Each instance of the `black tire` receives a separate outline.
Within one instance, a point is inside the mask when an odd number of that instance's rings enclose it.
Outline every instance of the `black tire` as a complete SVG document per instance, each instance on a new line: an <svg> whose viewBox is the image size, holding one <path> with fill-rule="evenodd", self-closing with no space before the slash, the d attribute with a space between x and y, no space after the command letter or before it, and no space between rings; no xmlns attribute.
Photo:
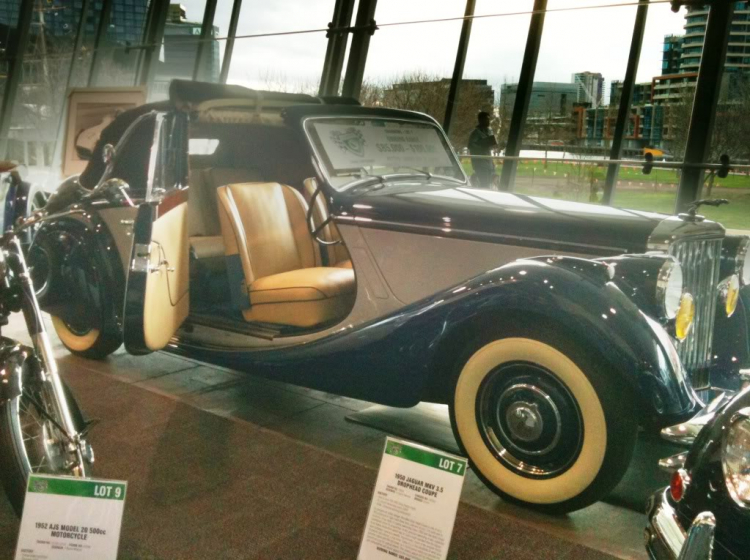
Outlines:
<svg viewBox="0 0 750 560"><path fill-rule="evenodd" d="M60 340L67 350L75 355L89 359L102 360L117 350L123 344L120 336L91 327L73 327L59 317L51 316L53 326Z"/></svg>
<svg viewBox="0 0 750 560"><path fill-rule="evenodd" d="M605 497L623 477L631 460L637 437L638 425L634 391L604 365L604 361L582 345L552 329L537 324L533 327L518 326L479 337L457 363L449 405L451 422L456 439L478 477L491 489L504 499L548 513L564 513L583 508Z"/></svg>
<svg viewBox="0 0 750 560"><path fill-rule="evenodd" d="M6 495L19 518L22 514L28 478L33 469L21 435L19 408L30 404L22 396L13 399L0 407L0 472L2 472L2 482ZM77 427L80 431L85 425L85 419L76 401L67 385L64 385L72 416ZM52 468L43 469L33 471L48 474L72 475L71 471ZM89 462L83 465L83 471L80 475L88 477L92 476L92 466Z"/></svg>

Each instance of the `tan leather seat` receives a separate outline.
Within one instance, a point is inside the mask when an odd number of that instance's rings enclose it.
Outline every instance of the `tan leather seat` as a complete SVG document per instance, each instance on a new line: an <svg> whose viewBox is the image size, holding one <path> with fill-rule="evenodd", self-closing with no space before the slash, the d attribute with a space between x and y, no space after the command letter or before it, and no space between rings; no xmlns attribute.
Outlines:
<svg viewBox="0 0 750 560"><path fill-rule="evenodd" d="M326 252L329 266L352 268L351 258L349 253L343 242L337 227L333 222L329 222L317 235L326 242L338 242L337 244L328 246L320 246L321 250ZM314 202L311 200L317 188L317 180L314 178L309 178L304 181L304 196L309 207L312 202L313 208L312 218L316 229L328 219L329 214L326 202L324 197L321 192L315 198Z"/></svg>
<svg viewBox="0 0 750 560"><path fill-rule="evenodd" d="M306 223L307 206L301 194L291 187L277 183L246 183L226 185L218 189L219 213L225 249L227 271L233 299L240 308L246 321L288 325L302 327L311 327L343 318L353 303L356 288L354 272L351 268L322 267L317 244L312 238Z"/></svg>
<svg viewBox="0 0 750 560"><path fill-rule="evenodd" d="M220 257L224 256L224 244L220 225L216 193L217 188L225 184L262 181L261 173L256 169L250 168L215 168L195 169L191 171L188 211L188 222L191 248L196 258L201 259Z"/></svg>

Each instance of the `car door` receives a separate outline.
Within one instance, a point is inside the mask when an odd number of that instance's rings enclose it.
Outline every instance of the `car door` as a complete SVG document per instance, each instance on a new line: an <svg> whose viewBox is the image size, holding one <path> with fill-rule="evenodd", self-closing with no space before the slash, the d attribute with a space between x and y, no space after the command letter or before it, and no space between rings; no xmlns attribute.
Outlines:
<svg viewBox="0 0 750 560"><path fill-rule="evenodd" d="M133 229L133 244L127 283L124 316L124 340L126 349L133 354L145 354L164 348L189 314L189 245L187 215L187 116L178 113L157 116L153 146L148 164L148 185L145 199L139 206Z"/></svg>

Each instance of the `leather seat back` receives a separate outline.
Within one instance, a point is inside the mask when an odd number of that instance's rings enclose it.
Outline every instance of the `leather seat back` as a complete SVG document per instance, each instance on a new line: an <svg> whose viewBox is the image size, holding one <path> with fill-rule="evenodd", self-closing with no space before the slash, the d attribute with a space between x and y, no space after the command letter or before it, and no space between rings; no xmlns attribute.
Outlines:
<svg viewBox="0 0 750 560"><path fill-rule="evenodd" d="M259 170L252 168L234 168L213 167L201 169L192 169L190 176L190 188L188 210L189 236L220 236L221 232L216 191L218 187L233 183L255 182L263 180Z"/></svg>
<svg viewBox="0 0 750 560"><path fill-rule="evenodd" d="M219 215L224 239L228 271L232 283L236 282L237 267L240 263L245 283L250 284L256 279L281 273L321 265L317 244L312 238L306 224L307 205L300 193L288 186L277 183L245 183L222 186L217 190L220 207ZM239 263L233 258L236 254L239 258Z"/></svg>

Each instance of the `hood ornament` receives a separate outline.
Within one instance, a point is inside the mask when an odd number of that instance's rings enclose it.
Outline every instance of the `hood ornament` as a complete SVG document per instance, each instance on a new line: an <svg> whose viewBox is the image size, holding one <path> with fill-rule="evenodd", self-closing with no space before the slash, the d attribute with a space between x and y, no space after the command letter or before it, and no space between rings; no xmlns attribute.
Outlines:
<svg viewBox="0 0 750 560"><path fill-rule="evenodd" d="M697 214L698 209L702 206L709 206L718 207L725 204L729 204L729 200L725 199L702 199L694 202L690 205L686 213L681 213L677 216L687 222L701 222L705 220L705 216Z"/></svg>

